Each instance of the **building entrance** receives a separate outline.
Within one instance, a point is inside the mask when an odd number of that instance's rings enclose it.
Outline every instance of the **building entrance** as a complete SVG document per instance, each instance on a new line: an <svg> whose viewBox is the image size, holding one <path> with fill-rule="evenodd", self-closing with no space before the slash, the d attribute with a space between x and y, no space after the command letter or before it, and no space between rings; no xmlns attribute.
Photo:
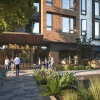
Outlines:
<svg viewBox="0 0 100 100"><path fill-rule="evenodd" d="M28 67L34 67L34 65L37 66L38 60L38 56L40 58L43 63L44 60L46 56L47 58L48 53L47 52L47 46L38 45L36 46L22 45L12 44L8 44L10 45L6 45L5 48L2 48L1 51L0 50L2 57L1 55L1 59L0 62L1 60L0 64L2 64L3 66L6 55L10 60L12 56L15 57L16 55L16 53L19 57L21 61L21 67L25 68Z"/></svg>

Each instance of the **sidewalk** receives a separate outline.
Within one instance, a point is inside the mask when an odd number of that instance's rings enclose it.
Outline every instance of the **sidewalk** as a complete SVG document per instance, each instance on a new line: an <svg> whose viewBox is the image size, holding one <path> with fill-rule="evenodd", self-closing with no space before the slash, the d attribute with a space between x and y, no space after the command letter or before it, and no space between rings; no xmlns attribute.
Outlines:
<svg viewBox="0 0 100 100"><path fill-rule="evenodd" d="M33 77L32 75L33 71L34 70L21 70L20 72L20 76L16 77L14 73L13 75L10 70L7 75L7 81L2 85L4 86L0 86L0 100L52 100L48 97L46 97L38 96L41 94L40 89Z"/></svg>

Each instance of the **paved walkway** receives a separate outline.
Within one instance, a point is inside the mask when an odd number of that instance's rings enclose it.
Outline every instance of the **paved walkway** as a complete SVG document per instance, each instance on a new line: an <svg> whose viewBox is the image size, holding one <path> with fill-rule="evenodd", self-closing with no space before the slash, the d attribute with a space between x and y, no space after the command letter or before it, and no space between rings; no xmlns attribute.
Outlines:
<svg viewBox="0 0 100 100"><path fill-rule="evenodd" d="M2 85L4 86L0 86L0 100L52 100L48 97L44 97L40 96L41 93L39 89L40 89L38 85L37 85L35 80L32 76L33 71L31 70L21 70L20 72L20 76L16 77L15 74L13 74L9 71L7 75L7 81Z"/></svg>
<svg viewBox="0 0 100 100"><path fill-rule="evenodd" d="M39 95L41 94L39 86L37 85L35 80L32 75L33 71L32 69L30 70L21 70L20 72L20 76L16 77L14 73L13 75L10 70L7 75L7 81L2 85L4 86L0 86L0 100L52 100L48 97L43 97ZM81 75L92 75L99 74L100 76L100 69L96 70L89 70L71 71L74 72L76 76ZM65 71L60 71L59 74L61 74ZM71 72L70 70L69 72Z"/></svg>
<svg viewBox="0 0 100 100"><path fill-rule="evenodd" d="M92 69L88 70L71 70L66 72L73 72L75 76L88 75L100 75L100 69L96 69L94 70L95 69ZM59 74L61 74L67 71L58 71Z"/></svg>

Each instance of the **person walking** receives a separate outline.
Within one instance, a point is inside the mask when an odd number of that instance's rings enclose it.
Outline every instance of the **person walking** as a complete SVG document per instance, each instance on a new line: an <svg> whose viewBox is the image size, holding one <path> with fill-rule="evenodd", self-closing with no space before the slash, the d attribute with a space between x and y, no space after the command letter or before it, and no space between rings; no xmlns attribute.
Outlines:
<svg viewBox="0 0 100 100"><path fill-rule="evenodd" d="M14 75L14 58L12 57L10 61L11 66L11 70Z"/></svg>
<svg viewBox="0 0 100 100"><path fill-rule="evenodd" d="M48 62L46 57L44 61L45 69L48 69Z"/></svg>
<svg viewBox="0 0 100 100"><path fill-rule="evenodd" d="M8 58L9 57L6 57L5 62L5 68L7 74L8 72L9 62L10 62Z"/></svg>
<svg viewBox="0 0 100 100"><path fill-rule="evenodd" d="M16 76L19 76L19 69L20 59L17 54L16 57L14 60L15 65L16 69Z"/></svg>
<svg viewBox="0 0 100 100"><path fill-rule="evenodd" d="M38 68L41 69L41 60L38 56Z"/></svg>
<svg viewBox="0 0 100 100"><path fill-rule="evenodd" d="M52 72L54 61L53 57L50 55L49 57L49 61L48 64L49 62L48 68L50 68Z"/></svg>

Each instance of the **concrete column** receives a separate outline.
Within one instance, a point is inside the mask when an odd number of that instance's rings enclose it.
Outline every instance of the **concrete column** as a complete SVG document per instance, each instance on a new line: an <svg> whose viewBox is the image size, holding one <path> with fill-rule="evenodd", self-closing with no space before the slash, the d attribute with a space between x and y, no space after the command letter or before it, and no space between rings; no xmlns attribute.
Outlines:
<svg viewBox="0 0 100 100"><path fill-rule="evenodd" d="M71 56L69 54L68 64L71 64Z"/></svg>
<svg viewBox="0 0 100 100"><path fill-rule="evenodd" d="M30 67L33 67L33 48L31 48L30 51Z"/></svg>

